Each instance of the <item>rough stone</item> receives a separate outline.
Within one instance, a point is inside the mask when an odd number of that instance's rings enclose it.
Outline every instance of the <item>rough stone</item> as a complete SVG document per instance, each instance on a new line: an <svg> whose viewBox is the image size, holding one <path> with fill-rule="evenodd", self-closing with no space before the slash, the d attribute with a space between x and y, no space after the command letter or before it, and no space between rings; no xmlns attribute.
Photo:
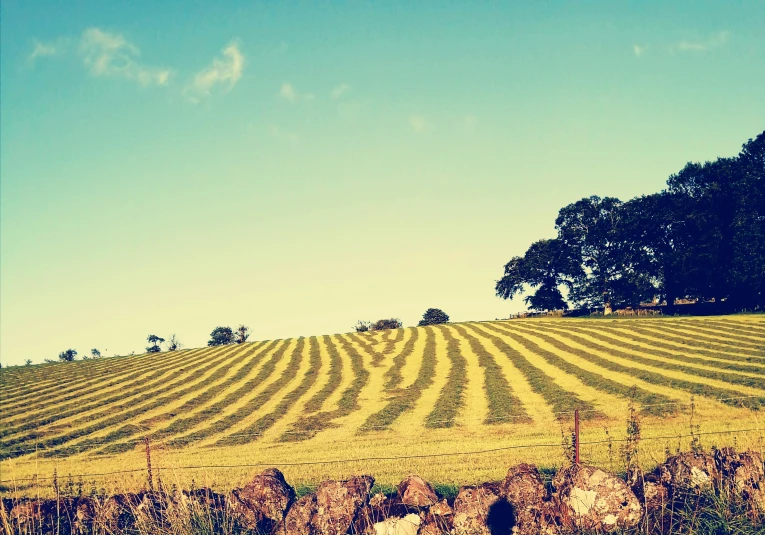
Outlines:
<svg viewBox="0 0 765 535"><path fill-rule="evenodd" d="M345 534L354 522L359 511L369 503L369 492L374 483L374 479L370 476L360 476L344 481L327 481L320 484L316 491L317 510L312 522L313 532L318 535L338 535Z"/></svg>
<svg viewBox="0 0 765 535"><path fill-rule="evenodd" d="M504 496L513 507L514 517L514 532L520 535L535 535L545 528L548 524L543 513L543 505L551 498L541 475L535 466L527 464L520 464L509 469L501 489Z"/></svg>
<svg viewBox="0 0 765 535"><path fill-rule="evenodd" d="M284 520L276 531L281 534L298 535L311 535L312 531L311 527L313 518L317 511L317 505L316 494L311 493L302 497L292 504L286 515Z"/></svg>
<svg viewBox="0 0 765 535"><path fill-rule="evenodd" d="M461 487L454 503L453 528L455 535L489 535L501 533L509 533L513 523L511 505L501 495L500 485L491 483L487 483L477 486L469 486Z"/></svg>
<svg viewBox="0 0 765 535"><path fill-rule="evenodd" d="M686 452L670 457L659 469L660 482L669 489L671 495L679 491L691 491L700 492L714 489L720 481L720 475L713 456L703 453Z"/></svg>
<svg viewBox="0 0 765 535"><path fill-rule="evenodd" d="M448 504L447 500L444 499L432 505L429 509L429 513L436 516L449 516L453 515L453 511L452 507Z"/></svg>
<svg viewBox="0 0 765 535"><path fill-rule="evenodd" d="M374 531L375 535L417 535L420 527L421 521L420 517L416 514L410 513L403 517L391 517L383 521L374 524Z"/></svg>
<svg viewBox="0 0 765 535"><path fill-rule="evenodd" d="M750 451L737 453L734 448L727 447L717 451L714 456L716 464L721 476L722 483L728 491L732 491L744 499L752 514L765 514L765 467L761 456L758 452Z"/></svg>
<svg viewBox="0 0 765 535"><path fill-rule="evenodd" d="M415 507L428 507L434 504L438 501L438 497L432 486L426 481L419 476L412 474L398 484L398 492L402 503L408 506Z"/></svg>
<svg viewBox="0 0 765 535"><path fill-rule="evenodd" d="M271 468L254 477L244 488L232 491L232 496L245 507L240 510L248 528L253 529L260 529L264 531L271 531L275 525L281 522L295 497L295 490L286 483L283 474L277 469Z"/></svg>
<svg viewBox="0 0 765 535"><path fill-rule="evenodd" d="M642 516L642 508L637 498L624 481L596 467L574 465L558 472L552 482L556 490L554 498L560 521L568 529L600 530L607 532L637 526Z"/></svg>

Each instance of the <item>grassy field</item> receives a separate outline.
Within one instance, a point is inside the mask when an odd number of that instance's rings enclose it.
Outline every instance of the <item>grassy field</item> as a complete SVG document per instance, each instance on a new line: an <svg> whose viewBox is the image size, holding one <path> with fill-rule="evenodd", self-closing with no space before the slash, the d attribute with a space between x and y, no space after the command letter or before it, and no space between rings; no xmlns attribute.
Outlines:
<svg viewBox="0 0 765 535"><path fill-rule="evenodd" d="M638 409L643 424L639 458L646 467L663 461L666 455L700 440L702 447L733 445L762 449L761 407L765 404L765 315L699 318L537 319L455 324L381 332L279 340L157 354L5 369L1 370L2 412L0 419L0 472L5 493L50 495L54 469L62 485L71 478L84 486L112 491L142 488L146 480L145 436L150 438L153 466L167 484L209 486L223 490L239 485L265 466L279 466L293 485L310 486L324 479L372 473L380 484L394 484L413 471L438 484L449 485L499 479L511 464L525 460L550 468L566 462L563 438L573 429L573 409L579 409L582 421L582 457L586 461L618 471L630 402Z"/></svg>

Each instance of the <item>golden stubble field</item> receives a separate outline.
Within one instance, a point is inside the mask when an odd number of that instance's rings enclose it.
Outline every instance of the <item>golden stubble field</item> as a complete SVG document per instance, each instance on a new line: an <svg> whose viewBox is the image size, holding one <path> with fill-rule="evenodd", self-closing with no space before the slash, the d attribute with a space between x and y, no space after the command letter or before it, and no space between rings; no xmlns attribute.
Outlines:
<svg viewBox="0 0 765 535"><path fill-rule="evenodd" d="M323 480L368 472L381 484L394 484L412 471L438 484L461 484L502 478L509 465L523 461L550 468L566 463L563 439L573 429L573 409L580 409L582 460L619 471L630 403L641 417L640 461L646 468L663 461L667 453L689 449L693 440L706 449L728 445L761 450L763 434L761 405L765 404L765 318L761 314L702 318L538 319L455 324L381 332L292 339L89 361L2 370L3 411L0 423L0 469L4 493L50 495L54 470L61 486L69 481L110 492L140 489L147 484L145 437L149 437L154 478L183 487L204 485L223 490L242 485L255 472L269 466L279 467L294 486L311 486Z"/></svg>

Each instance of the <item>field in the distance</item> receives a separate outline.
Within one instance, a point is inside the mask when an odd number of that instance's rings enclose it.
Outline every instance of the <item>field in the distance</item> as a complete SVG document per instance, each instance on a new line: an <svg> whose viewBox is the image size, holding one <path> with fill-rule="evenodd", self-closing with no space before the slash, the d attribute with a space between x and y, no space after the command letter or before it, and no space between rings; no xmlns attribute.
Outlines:
<svg viewBox="0 0 765 535"><path fill-rule="evenodd" d="M4 490L48 494L54 469L62 481L70 474L100 474L84 477L84 485L124 490L145 484L145 436L150 437L153 464L166 483L206 485L224 489L239 485L262 466L278 466L294 485L312 485L325 478L372 473L380 483L395 483L411 471L440 484L459 484L501 478L510 464L524 460L548 467L563 463L562 431L568 435L573 425L573 409L579 408L582 420L583 460L618 470L630 399L642 418L641 462L647 466L663 461L666 452L688 448L694 433L705 447L731 445L761 449L760 408L765 405L765 315L699 318L537 319L472 323L248 343L239 345L1 370L0 473Z"/></svg>

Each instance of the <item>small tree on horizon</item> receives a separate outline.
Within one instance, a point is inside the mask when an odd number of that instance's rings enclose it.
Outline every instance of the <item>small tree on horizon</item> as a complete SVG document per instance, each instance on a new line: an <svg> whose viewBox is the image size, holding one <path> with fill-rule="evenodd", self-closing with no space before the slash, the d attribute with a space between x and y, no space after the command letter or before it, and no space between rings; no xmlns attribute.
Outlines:
<svg viewBox="0 0 765 535"><path fill-rule="evenodd" d="M102 356L101 352L97 349L93 348L95 349L91 349L91 354L92 358L96 359L101 357Z"/></svg>
<svg viewBox="0 0 765 535"><path fill-rule="evenodd" d="M419 321L418 326L422 326L433 325L439 324L448 323L450 318L447 314L440 309L434 308L429 308L423 315L423 319Z"/></svg>
<svg viewBox="0 0 765 535"><path fill-rule="evenodd" d="M30 359L26 359L25 361L25 365L27 366L31 366L32 364L32 360Z"/></svg>
<svg viewBox="0 0 765 535"><path fill-rule="evenodd" d="M161 348L159 344L160 344L166 341L162 338L153 334L151 334L147 337L147 341L152 345L146 348L146 351L150 353L156 353L161 352Z"/></svg>
<svg viewBox="0 0 765 535"><path fill-rule="evenodd" d="M229 327L224 327L218 326L212 331L210 337L212 338L208 341L207 345L211 347L216 346L226 345L234 343L235 337L233 330Z"/></svg>
<svg viewBox="0 0 765 535"><path fill-rule="evenodd" d="M63 362L69 362L74 361L77 355L77 351L73 349L68 349L61 352L58 356L59 360Z"/></svg>
<svg viewBox="0 0 765 535"><path fill-rule="evenodd" d="M236 344L241 344L247 341L251 333L250 329L246 325L241 324L236 331L234 340Z"/></svg>
<svg viewBox="0 0 765 535"><path fill-rule="evenodd" d="M168 340L167 345L167 350L170 351L174 351L178 350L182 348L182 346L181 342L177 339L176 334L172 334L170 339Z"/></svg>
<svg viewBox="0 0 765 535"><path fill-rule="evenodd" d="M371 324L369 321L365 321L359 320L355 326L354 327L355 332L359 333L360 332L367 332L370 330Z"/></svg>
<svg viewBox="0 0 765 535"><path fill-rule="evenodd" d="M374 331L394 329L402 328L402 322L397 318L391 318L389 319L381 319L375 322L370 325L370 330Z"/></svg>

